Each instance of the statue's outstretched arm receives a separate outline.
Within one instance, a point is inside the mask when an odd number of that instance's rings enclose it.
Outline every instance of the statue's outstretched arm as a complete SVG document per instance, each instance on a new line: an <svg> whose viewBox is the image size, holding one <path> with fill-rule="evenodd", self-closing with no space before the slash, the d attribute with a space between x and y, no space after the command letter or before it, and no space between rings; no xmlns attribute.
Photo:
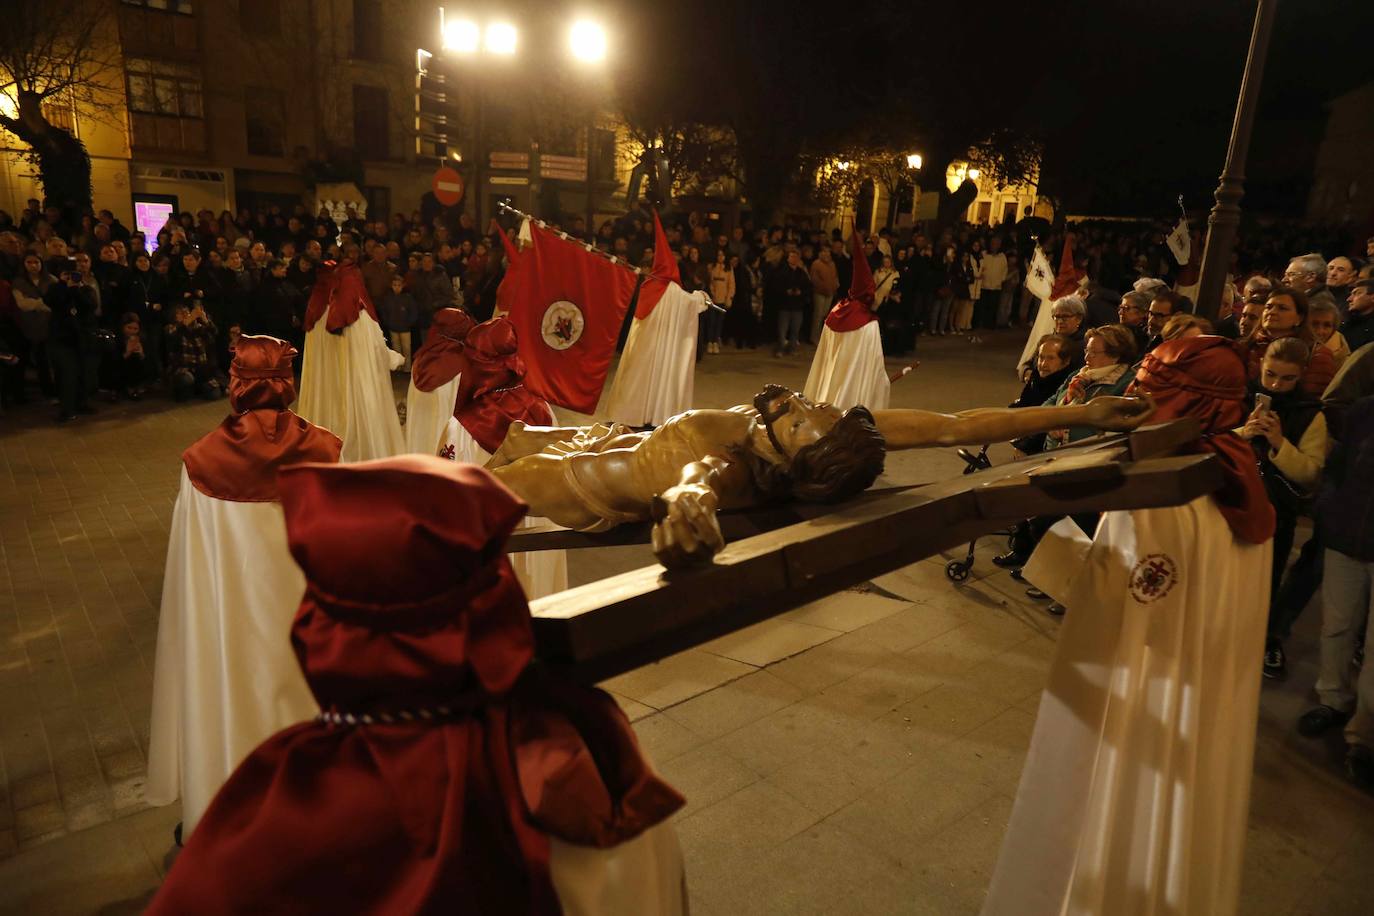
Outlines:
<svg viewBox="0 0 1374 916"><path fill-rule="evenodd" d="M874 410L875 421L890 450L982 444L1008 440L1074 426L1085 426L1103 430L1122 431L1135 429L1153 413L1154 403L1147 398L1123 397L1099 397L1086 404L1030 408L982 408L950 414L911 409Z"/></svg>
<svg viewBox="0 0 1374 916"><path fill-rule="evenodd" d="M655 523L652 533L652 545L656 557L665 567L674 568L707 561L724 547L724 540L716 515L723 498L748 486L748 469L740 462L717 456L708 456L684 466L680 482L654 498L652 512Z"/></svg>

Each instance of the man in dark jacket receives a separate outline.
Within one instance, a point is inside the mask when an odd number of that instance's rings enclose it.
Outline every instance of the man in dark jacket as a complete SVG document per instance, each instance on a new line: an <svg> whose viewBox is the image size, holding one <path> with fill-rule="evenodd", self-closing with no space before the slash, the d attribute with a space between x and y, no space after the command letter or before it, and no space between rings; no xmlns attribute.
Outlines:
<svg viewBox="0 0 1374 916"><path fill-rule="evenodd" d="M121 315L128 310L130 296L129 291L130 269L118 263L117 253L111 244L107 243L101 246L98 252L98 260L93 266L93 274L99 287L101 308L100 325L111 330L118 327Z"/></svg>
<svg viewBox="0 0 1374 916"><path fill-rule="evenodd" d="M776 314L778 339L773 356L790 355L799 344L799 336L807 301L811 294L811 285L808 273L802 265L799 251L794 246L787 251L785 261L766 276L764 287L764 311Z"/></svg>
<svg viewBox="0 0 1374 916"><path fill-rule="evenodd" d="M1374 397L1364 397L1346 413L1344 435L1326 464L1327 475L1315 511L1318 529L1326 547L1322 603L1321 664L1315 688L1321 704L1303 714L1297 727L1303 735L1314 736L1344 723L1349 776L1367 788L1374 788L1374 663L1366 661L1357 675L1351 666L1359 638L1367 639L1371 610L1371 585L1374 581L1374 488L1368 484L1374 476Z"/></svg>
<svg viewBox="0 0 1374 916"><path fill-rule="evenodd" d="M431 251L421 254L419 267L409 273L406 279L407 290L414 297L418 307L419 315L414 327L414 340L423 341L436 311L452 306L454 298L453 285L447 273L436 265L435 256Z"/></svg>
<svg viewBox="0 0 1374 916"><path fill-rule="evenodd" d="M1374 277L1355 282L1351 287L1346 306L1346 316L1339 329L1352 353L1374 340Z"/></svg>
<svg viewBox="0 0 1374 916"><path fill-rule="evenodd" d="M88 401L97 384L100 350L96 336L98 329L98 305L95 289L85 282L74 258L70 259L62 270L59 282L52 285L44 296L44 302L52 312L48 345L49 356L57 376L59 395L59 422L71 421L78 414L95 413Z"/></svg>
<svg viewBox="0 0 1374 916"><path fill-rule="evenodd" d="M284 260L276 259L269 262L269 270L252 301L247 322L246 333L266 335L291 341L299 324L295 314L295 291L287 280L288 263Z"/></svg>

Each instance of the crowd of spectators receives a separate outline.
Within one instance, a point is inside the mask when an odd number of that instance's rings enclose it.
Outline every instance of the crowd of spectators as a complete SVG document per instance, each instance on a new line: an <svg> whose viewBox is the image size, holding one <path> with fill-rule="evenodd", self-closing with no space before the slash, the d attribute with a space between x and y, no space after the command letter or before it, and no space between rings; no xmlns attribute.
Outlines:
<svg viewBox="0 0 1374 916"><path fill-rule="evenodd" d="M5 405L24 404L36 393L57 404L61 423L94 411L98 400L139 399L150 389L162 389L175 399L220 397L231 350L239 334L268 334L303 344L302 322L320 264L353 243L361 247L362 272L394 346L408 356L412 335L423 335L435 310L459 303L479 320L490 316L503 270L500 249L474 230L469 216L421 222L418 213L375 222L359 218L351 211L338 223L325 210L313 217L300 205L288 214L275 207L260 211L177 213L151 239L122 225L108 209L74 218L32 199L17 220L0 211L0 397Z"/></svg>
<svg viewBox="0 0 1374 916"><path fill-rule="evenodd" d="M1301 253L1282 260L1254 260L1255 269L1231 276L1216 326L1197 315L1185 290L1197 275L1184 264L1171 279L1135 277L1121 295L1108 289L1086 268L1077 293L1050 302L1054 332L1041 337L1022 371L1024 387L1013 407L1083 403L1095 397L1125 393L1142 357L1164 340L1209 333L1229 337L1248 374L1247 419L1235 433L1250 442L1276 518L1267 641L1262 665L1265 678L1282 679L1288 675L1285 647L1295 621L1319 592L1321 612L1320 669L1314 688L1319 701L1297 721L1298 732L1312 738L1343 725L1349 775L1374 790L1374 667L1362 664L1374 602L1374 494L1369 475L1374 472L1374 239L1368 240L1364 259L1346 254ZM1007 552L993 561L1017 575L1039 539L1059 518L1036 518L1018 525ZM1021 454L1035 453L1075 441L1090 431L1066 429L1012 443ZM1295 561L1291 555L1299 529L1310 520L1312 532ZM1082 514L1073 519L1091 533L1098 517ZM1267 242L1253 249L1265 259L1274 251ZM1050 601L1050 597L1027 583L1030 597ZM1102 307L1118 295L1115 316ZM1064 614L1063 604L1051 603L1050 613Z"/></svg>

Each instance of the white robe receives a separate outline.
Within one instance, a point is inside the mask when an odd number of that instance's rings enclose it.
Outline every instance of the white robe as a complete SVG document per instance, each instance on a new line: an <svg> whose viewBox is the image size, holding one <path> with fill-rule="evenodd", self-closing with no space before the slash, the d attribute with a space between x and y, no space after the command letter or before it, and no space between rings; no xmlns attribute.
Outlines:
<svg viewBox="0 0 1374 916"><path fill-rule="evenodd" d="M340 462L353 462L388 457L403 453L404 442L394 400L390 372L401 364L402 356L387 348L381 328L365 310L361 310L358 319L339 334L331 334L326 329L328 314L328 309L306 334L299 399L294 409L299 416L334 433L343 441Z"/></svg>
<svg viewBox="0 0 1374 916"><path fill-rule="evenodd" d="M559 549L510 553L508 557L529 601L568 589L566 551ZM457 419L450 416L438 454L451 460L484 466L491 456L473 438ZM519 527L533 527L547 521L543 518L526 517Z"/></svg>
<svg viewBox="0 0 1374 916"><path fill-rule="evenodd" d="M853 331L839 332L824 326L803 391L804 395L813 401L829 403L844 411L859 404L871 410L887 409L890 397L890 384L885 365L879 323L876 319Z"/></svg>
<svg viewBox="0 0 1374 916"><path fill-rule="evenodd" d="M685 916L688 910L683 861L676 835L670 822L662 822L629 841L604 849L575 845L550 837L550 876L565 916Z"/></svg>
<svg viewBox="0 0 1374 916"><path fill-rule="evenodd" d="M461 373L450 381L429 392L419 390L412 379L408 389L405 431L405 452L431 455L435 454L443 443L448 423L452 418Z"/></svg>
<svg viewBox="0 0 1374 916"><path fill-rule="evenodd" d="M637 428L648 424L658 425L692 407L698 332L698 317L708 306L705 292L686 293L678 284L670 282L661 299L647 318L633 320L607 403L605 415L613 421Z"/></svg>
<svg viewBox="0 0 1374 916"><path fill-rule="evenodd" d="M277 502L237 502L212 498L195 489L183 466L170 534L156 649L148 775L144 796L151 805L166 805L182 798L183 836L189 837L213 797L238 764L262 741L282 728L313 718L319 711L290 646L290 628L305 588L304 577L289 553L282 509Z"/></svg>
<svg viewBox="0 0 1374 916"><path fill-rule="evenodd" d="M1115 916L1232 916L1237 908L1246 831L1266 621L1272 542L1257 546L1237 542L1210 496L1182 507L1106 513L1091 546L1072 524L1052 528L1024 570L1025 578L1068 606L1009 824L983 911L984 916Z"/></svg>

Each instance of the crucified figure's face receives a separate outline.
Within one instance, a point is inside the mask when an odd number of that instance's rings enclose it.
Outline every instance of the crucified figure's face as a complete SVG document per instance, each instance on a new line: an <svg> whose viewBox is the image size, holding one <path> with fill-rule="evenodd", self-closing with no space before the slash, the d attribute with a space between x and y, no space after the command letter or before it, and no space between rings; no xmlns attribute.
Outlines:
<svg viewBox="0 0 1374 916"><path fill-rule="evenodd" d="M832 429L843 413L839 409L828 404L815 404L800 394L780 385L769 385L754 398L754 405L767 429L770 441L778 451L788 458L794 457L799 450L818 441Z"/></svg>

